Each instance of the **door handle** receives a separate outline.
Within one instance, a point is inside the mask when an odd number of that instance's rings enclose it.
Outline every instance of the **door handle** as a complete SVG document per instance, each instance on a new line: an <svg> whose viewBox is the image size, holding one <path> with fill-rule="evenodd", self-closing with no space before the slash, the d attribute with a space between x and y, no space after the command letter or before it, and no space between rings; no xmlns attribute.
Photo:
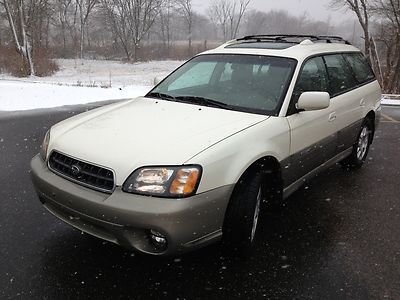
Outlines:
<svg viewBox="0 0 400 300"><path fill-rule="evenodd" d="M365 99L361 99L360 101L360 105L361 107L365 107L366 103Z"/></svg>
<svg viewBox="0 0 400 300"><path fill-rule="evenodd" d="M337 118L336 113L331 113L329 116L329 122L334 122L336 119Z"/></svg>

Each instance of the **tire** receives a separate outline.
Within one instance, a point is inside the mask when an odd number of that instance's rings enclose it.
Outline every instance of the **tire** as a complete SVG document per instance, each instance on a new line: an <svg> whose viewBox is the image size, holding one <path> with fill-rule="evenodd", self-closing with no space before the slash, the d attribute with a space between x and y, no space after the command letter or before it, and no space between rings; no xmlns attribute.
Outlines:
<svg viewBox="0 0 400 300"><path fill-rule="evenodd" d="M353 146L352 154L343 161L343 165L348 168L353 169L357 169L361 168L365 161L367 157L374 133L373 130L372 121L366 118L362 125L355 144Z"/></svg>
<svg viewBox="0 0 400 300"><path fill-rule="evenodd" d="M257 226L264 194L263 182L264 176L260 170L255 173L247 176L238 182L234 190L226 212L223 230L223 242L226 250L233 254L245 257L249 255L252 249L256 235Z"/></svg>

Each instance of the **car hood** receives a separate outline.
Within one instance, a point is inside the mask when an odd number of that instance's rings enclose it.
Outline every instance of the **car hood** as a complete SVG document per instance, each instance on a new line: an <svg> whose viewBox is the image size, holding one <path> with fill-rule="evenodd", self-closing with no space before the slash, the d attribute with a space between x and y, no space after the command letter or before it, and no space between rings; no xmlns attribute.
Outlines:
<svg viewBox="0 0 400 300"><path fill-rule="evenodd" d="M199 153L221 141L243 130L267 119L267 116L174 102L147 98L140 98L115 104L76 116L60 123L52 128L49 151L57 150L63 153L82 160L113 169L116 175L117 185L122 185L128 176L136 169L144 166L181 165Z"/></svg>

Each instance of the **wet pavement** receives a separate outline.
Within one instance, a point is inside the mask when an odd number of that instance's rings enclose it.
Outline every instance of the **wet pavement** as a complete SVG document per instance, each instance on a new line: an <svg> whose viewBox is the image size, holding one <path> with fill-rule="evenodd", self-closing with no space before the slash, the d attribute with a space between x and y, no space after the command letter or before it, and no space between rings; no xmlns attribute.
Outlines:
<svg viewBox="0 0 400 300"><path fill-rule="evenodd" d="M229 298L330 299L400 299L400 108L387 107L367 162L360 171L346 171L337 165L320 174L288 199L283 206L266 213L260 224L259 236L253 256L247 260L240 260L227 256L220 246L216 245L176 258L162 258L140 255L82 233L63 223L45 211L34 193L29 176L29 161L38 151L45 132L53 124L86 108L72 107L60 109L20 113L0 113L0 299L148 299L157 298L180 299L210 298L215 299Z"/></svg>

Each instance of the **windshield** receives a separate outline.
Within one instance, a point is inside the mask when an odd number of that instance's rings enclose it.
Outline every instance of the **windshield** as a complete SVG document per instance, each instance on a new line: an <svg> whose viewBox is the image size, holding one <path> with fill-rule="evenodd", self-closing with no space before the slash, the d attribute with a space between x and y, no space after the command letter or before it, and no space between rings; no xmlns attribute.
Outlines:
<svg viewBox="0 0 400 300"><path fill-rule="evenodd" d="M277 115L279 111L296 64L294 59L264 56L246 55L228 55L203 55L195 57L173 73L150 92L146 97L155 97L173 101L179 101L228 109L273 115Z"/></svg>

